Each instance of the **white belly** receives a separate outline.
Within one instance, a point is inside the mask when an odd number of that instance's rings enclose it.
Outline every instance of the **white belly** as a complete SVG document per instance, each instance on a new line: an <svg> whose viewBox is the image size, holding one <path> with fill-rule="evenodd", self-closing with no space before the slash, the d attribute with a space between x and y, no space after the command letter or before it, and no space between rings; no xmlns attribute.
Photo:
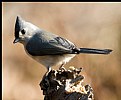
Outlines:
<svg viewBox="0 0 121 100"><path fill-rule="evenodd" d="M51 67L55 65L60 65L65 64L71 60L76 54L68 54L58 55L54 55L40 56L33 56L29 54L26 50L25 48L26 53L32 58L35 60L48 68L49 67Z"/></svg>
<svg viewBox="0 0 121 100"><path fill-rule="evenodd" d="M62 55L55 55L41 56L32 56L34 57L30 56L34 59L48 68L49 67L51 67L55 65L60 65L64 63L64 64L70 61L75 55L76 54L66 54Z"/></svg>

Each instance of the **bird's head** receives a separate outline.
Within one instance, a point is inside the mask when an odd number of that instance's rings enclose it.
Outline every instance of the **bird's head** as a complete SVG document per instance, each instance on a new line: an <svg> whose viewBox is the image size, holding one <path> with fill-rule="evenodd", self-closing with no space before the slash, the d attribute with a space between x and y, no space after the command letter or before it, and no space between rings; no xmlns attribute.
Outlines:
<svg viewBox="0 0 121 100"><path fill-rule="evenodd" d="M39 29L38 27L28 22L27 22L24 20L19 16L17 16L15 26L15 31L14 36L15 34L15 41L14 39L13 43L19 43L17 42L24 44L36 33L35 31Z"/></svg>

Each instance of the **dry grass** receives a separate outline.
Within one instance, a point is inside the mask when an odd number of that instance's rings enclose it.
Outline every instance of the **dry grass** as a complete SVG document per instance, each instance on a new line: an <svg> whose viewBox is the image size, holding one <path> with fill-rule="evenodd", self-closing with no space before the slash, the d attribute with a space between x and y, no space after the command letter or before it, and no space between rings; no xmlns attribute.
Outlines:
<svg viewBox="0 0 121 100"><path fill-rule="evenodd" d="M66 65L67 67L71 65L84 68L83 72L86 78L86 81L93 87L96 100L120 100L121 96L121 78L120 80L121 72L121 4L95 3L96 4L90 3L2 3L3 8L2 12L3 12L2 16L3 16L2 22L3 48L2 58L3 60L3 100L24 100L38 100L42 100L43 97L39 87L39 82L42 77L46 71L46 68L39 64L35 61L30 58L26 55L22 45L18 44L15 45L12 43L14 39L14 28L16 16L19 15L28 21L36 25L41 28L59 35L68 39L73 42L78 46L82 47L105 48L110 48L114 50L110 55L91 55L81 54L75 57L71 62ZM56 68L58 67L53 67Z"/></svg>

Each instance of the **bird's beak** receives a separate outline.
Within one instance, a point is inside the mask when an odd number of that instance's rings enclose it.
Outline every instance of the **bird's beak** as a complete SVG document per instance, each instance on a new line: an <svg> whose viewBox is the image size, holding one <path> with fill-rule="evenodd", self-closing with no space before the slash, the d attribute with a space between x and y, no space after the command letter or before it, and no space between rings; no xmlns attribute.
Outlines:
<svg viewBox="0 0 121 100"><path fill-rule="evenodd" d="M20 41L20 39L19 38L15 38L15 40L13 42L14 44Z"/></svg>

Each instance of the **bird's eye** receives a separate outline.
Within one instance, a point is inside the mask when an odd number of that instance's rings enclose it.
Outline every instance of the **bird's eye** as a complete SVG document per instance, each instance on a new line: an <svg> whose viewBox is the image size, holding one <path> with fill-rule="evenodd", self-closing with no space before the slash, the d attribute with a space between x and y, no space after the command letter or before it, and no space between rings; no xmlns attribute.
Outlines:
<svg viewBox="0 0 121 100"><path fill-rule="evenodd" d="M26 31L24 29L20 31L22 32L20 33L25 34Z"/></svg>

